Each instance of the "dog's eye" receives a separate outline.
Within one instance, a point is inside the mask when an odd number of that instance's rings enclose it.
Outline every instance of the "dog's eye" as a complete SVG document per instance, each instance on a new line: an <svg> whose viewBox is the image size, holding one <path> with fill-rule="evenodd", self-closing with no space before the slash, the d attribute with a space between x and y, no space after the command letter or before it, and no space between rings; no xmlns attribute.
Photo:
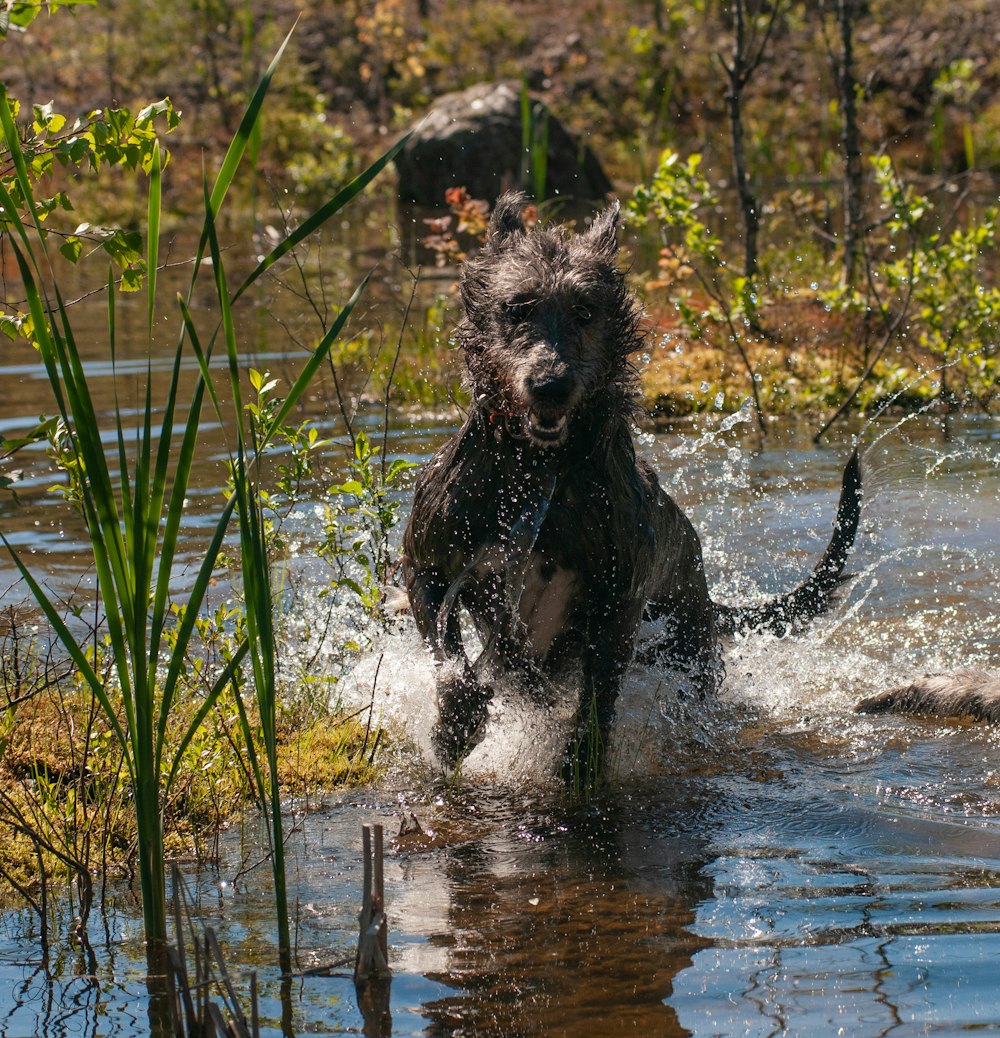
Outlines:
<svg viewBox="0 0 1000 1038"><path fill-rule="evenodd" d="M531 303L523 301L508 303L506 309L509 318L515 322L521 322L527 320L530 315L532 307Z"/></svg>
<svg viewBox="0 0 1000 1038"><path fill-rule="evenodd" d="M582 304L577 304L574 308L574 315L580 323L584 324L590 321L592 317L592 314L589 308Z"/></svg>

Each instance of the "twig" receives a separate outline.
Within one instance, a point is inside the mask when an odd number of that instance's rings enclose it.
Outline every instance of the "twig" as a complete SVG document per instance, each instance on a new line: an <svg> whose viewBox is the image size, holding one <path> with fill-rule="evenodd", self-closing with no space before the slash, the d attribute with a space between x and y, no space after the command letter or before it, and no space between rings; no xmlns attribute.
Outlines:
<svg viewBox="0 0 1000 1038"><path fill-rule="evenodd" d="M419 281L420 271L419 266L415 274L406 267L412 278L410 293L404 308L395 350L389 374L386 382L384 396L383 429L382 448L380 461L382 481L384 486L386 474L386 457L390 410L390 399L391 391L399 358L401 354L404 333L407 326Z"/></svg>
<svg viewBox="0 0 1000 1038"><path fill-rule="evenodd" d="M379 673L385 655L381 652L376 668L375 674L372 683L372 691L371 700L368 708L368 716L363 744L360 752L362 757L367 749L371 727Z"/></svg>

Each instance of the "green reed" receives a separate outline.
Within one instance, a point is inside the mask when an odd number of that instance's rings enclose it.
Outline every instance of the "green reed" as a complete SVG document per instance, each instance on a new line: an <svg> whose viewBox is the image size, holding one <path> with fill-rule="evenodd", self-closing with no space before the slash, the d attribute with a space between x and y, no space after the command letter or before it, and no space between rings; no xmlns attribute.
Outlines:
<svg viewBox="0 0 1000 1038"><path fill-rule="evenodd" d="M114 664L115 688L106 687L80 641L44 589L1 532L3 540L31 592L103 710L123 752L133 796L144 926L151 972L160 972L167 934L164 856L163 804L186 749L223 691L231 685L239 690L242 668L249 658L266 758L266 777L253 752L253 730L243 710L243 722L261 802L270 822L282 969L287 972L290 962L275 728L275 638L269 562L257 495L257 459L326 359L365 283L360 287L303 368L278 412L254 444L244 436L237 332L231 305L268 269L357 195L390 162L401 142L286 236L231 295L227 285L215 228L223 203L258 127L264 101L287 37L254 92L212 187L205 189L205 215L187 300L208 268L201 262L209 248L219 312L207 337L198 333L187 302L178 298L181 328L155 436L151 370L147 369L145 400L137 428L128 428L116 401L112 447L106 451L88 380L36 209L30 177L5 89L0 85L0 123L13 166L18 202L0 182L0 206L11 230L10 243L21 277L33 332L79 477L79 503L90 537L98 589ZM224 413L208 373L213 349L221 334L226 348L237 436L233 492L219 513L176 621L171 608L171 576L176 562L182 515L195 463L206 394L221 419ZM238 519L246 604L246 635L223 667L171 752L166 735L183 687L184 660L235 511ZM149 176L147 224L147 336L151 352L157 304L157 272L161 201L161 161L155 148ZM114 278L109 275L107 295L108 350L114 368L117 350ZM194 353L199 373L193 392L182 397L180 384L183 361Z"/></svg>

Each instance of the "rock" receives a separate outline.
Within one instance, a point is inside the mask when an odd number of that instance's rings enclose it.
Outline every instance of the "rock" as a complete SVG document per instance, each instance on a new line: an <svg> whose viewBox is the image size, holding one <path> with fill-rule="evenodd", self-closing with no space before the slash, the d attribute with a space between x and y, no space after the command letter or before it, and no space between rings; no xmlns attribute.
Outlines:
<svg viewBox="0 0 1000 1038"><path fill-rule="evenodd" d="M494 201L506 188L519 187L533 194L530 157L523 154L521 88L518 82L480 83L466 90L441 96L417 124L412 136L395 160L399 178L399 201L420 206L441 207L448 187L464 186L472 197ZM533 120L537 130L536 140L547 140L546 197L557 196L581 203L603 199L613 187L592 151L572 136L542 102L532 97Z"/></svg>

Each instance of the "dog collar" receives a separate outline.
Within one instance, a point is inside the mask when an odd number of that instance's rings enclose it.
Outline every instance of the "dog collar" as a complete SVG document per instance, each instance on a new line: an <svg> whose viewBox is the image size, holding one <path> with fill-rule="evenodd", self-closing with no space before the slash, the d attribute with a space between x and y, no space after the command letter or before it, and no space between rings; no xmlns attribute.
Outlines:
<svg viewBox="0 0 1000 1038"><path fill-rule="evenodd" d="M500 406L497 400L490 395L483 393L478 398L478 402L483 409L488 426L492 429L497 442L501 442L504 432L513 439L525 441L530 439L523 426L523 421L520 415Z"/></svg>

